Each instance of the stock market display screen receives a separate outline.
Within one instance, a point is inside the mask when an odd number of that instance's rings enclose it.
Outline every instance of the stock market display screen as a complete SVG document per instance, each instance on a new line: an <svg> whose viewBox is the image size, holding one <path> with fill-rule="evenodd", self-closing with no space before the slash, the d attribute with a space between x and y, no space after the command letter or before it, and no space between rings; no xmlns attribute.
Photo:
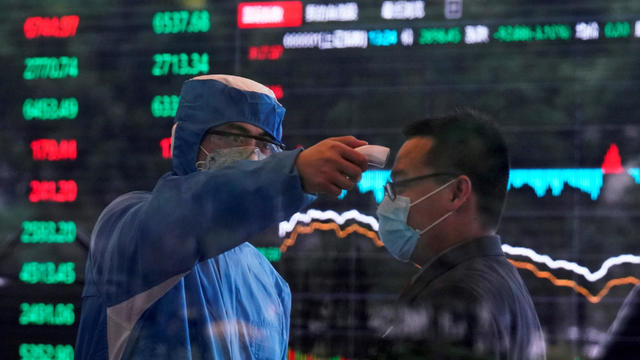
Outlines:
<svg viewBox="0 0 640 360"><path fill-rule="evenodd" d="M640 241L638 227L640 196L640 2L628 0L536 1L513 0L221 1L192 0L136 1L0 1L1 118L0 145L0 352L5 359L73 360L91 231L101 211L119 195L136 190L150 191L162 175L171 170L171 131L183 81L203 74L233 74L253 79L269 87L286 110L282 139L289 149L310 146L327 137L349 135L392 148L392 158L404 140L401 129L413 121L467 107L491 114L506 136L511 162L507 200L500 228L503 250L529 289L545 335L548 359L588 359L595 353L628 293L640 282ZM352 359L375 340L380 305L394 300L418 269L391 257L380 240L376 215L393 162L384 169L367 169L358 185L338 198L321 196L307 208L263 232L254 244L288 283L293 294L288 359Z"/></svg>

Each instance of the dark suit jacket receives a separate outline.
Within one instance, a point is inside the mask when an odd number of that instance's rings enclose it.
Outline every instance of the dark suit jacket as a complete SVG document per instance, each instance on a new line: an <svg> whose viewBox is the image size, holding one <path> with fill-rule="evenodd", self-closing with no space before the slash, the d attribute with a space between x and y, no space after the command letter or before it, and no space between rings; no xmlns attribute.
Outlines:
<svg viewBox="0 0 640 360"><path fill-rule="evenodd" d="M636 285L632 291L625 300L618 313L614 322L608 332L606 340L599 349L596 358L604 360L615 360L638 359L640 352L640 285Z"/></svg>
<svg viewBox="0 0 640 360"><path fill-rule="evenodd" d="M489 236L471 240L448 250L435 258L417 275L401 295L397 304L395 322L384 337L384 345L375 357L382 358L416 359L420 358L437 359L511 359L515 360L544 359L546 350L542 331L530 296L518 272L507 260L501 249L500 237Z"/></svg>

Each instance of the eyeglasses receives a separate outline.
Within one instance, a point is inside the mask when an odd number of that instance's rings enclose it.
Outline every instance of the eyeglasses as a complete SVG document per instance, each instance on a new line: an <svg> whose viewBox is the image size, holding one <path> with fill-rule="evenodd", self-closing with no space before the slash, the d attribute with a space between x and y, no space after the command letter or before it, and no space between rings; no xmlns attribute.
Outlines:
<svg viewBox="0 0 640 360"><path fill-rule="evenodd" d="M395 200L400 189L410 183L420 180L422 180L433 177L445 176L449 176L454 177L459 176L459 174L448 172L438 172L434 173L423 175L398 181L389 181L386 183L384 188L385 192L391 200Z"/></svg>
<svg viewBox="0 0 640 360"><path fill-rule="evenodd" d="M268 155L274 153L283 151L285 149L285 145L266 137L225 131L219 130L210 130L205 133L221 137L224 147L256 146L263 154Z"/></svg>

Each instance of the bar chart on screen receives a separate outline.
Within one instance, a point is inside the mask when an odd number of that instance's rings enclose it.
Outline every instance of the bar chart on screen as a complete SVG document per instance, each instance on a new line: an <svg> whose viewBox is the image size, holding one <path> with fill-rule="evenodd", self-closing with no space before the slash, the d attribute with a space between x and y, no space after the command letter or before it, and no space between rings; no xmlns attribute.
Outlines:
<svg viewBox="0 0 640 360"><path fill-rule="evenodd" d="M541 198L548 195L556 197L560 196L566 187L571 187L589 195L591 200L597 200L603 187L604 175L611 174L618 174L632 177L636 183L640 186L640 169L633 167L623 168L621 162L618 146L612 143L606 152L601 168L560 168L514 169L510 170L508 190L520 190L526 185L532 189L537 197ZM384 196L384 184L390 180L391 170L369 170L363 174L362 179L356 187L360 193L372 192L376 201L381 202ZM341 196L347 196L344 191Z"/></svg>

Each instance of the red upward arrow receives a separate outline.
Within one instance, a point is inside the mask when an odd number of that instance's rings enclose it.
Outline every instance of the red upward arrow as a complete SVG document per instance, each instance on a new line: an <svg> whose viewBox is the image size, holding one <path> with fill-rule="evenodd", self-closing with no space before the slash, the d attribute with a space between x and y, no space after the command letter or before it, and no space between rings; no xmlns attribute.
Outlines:
<svg viewBox="0 0 640 360"><path fill-rule="evenodd" d="M612 143L609 148L605 155L604 160L602 166L602 170L604 174L618 174L624 172L624 168L622 167L620 153L619 155L619 150L616 144Z"/></svg>

